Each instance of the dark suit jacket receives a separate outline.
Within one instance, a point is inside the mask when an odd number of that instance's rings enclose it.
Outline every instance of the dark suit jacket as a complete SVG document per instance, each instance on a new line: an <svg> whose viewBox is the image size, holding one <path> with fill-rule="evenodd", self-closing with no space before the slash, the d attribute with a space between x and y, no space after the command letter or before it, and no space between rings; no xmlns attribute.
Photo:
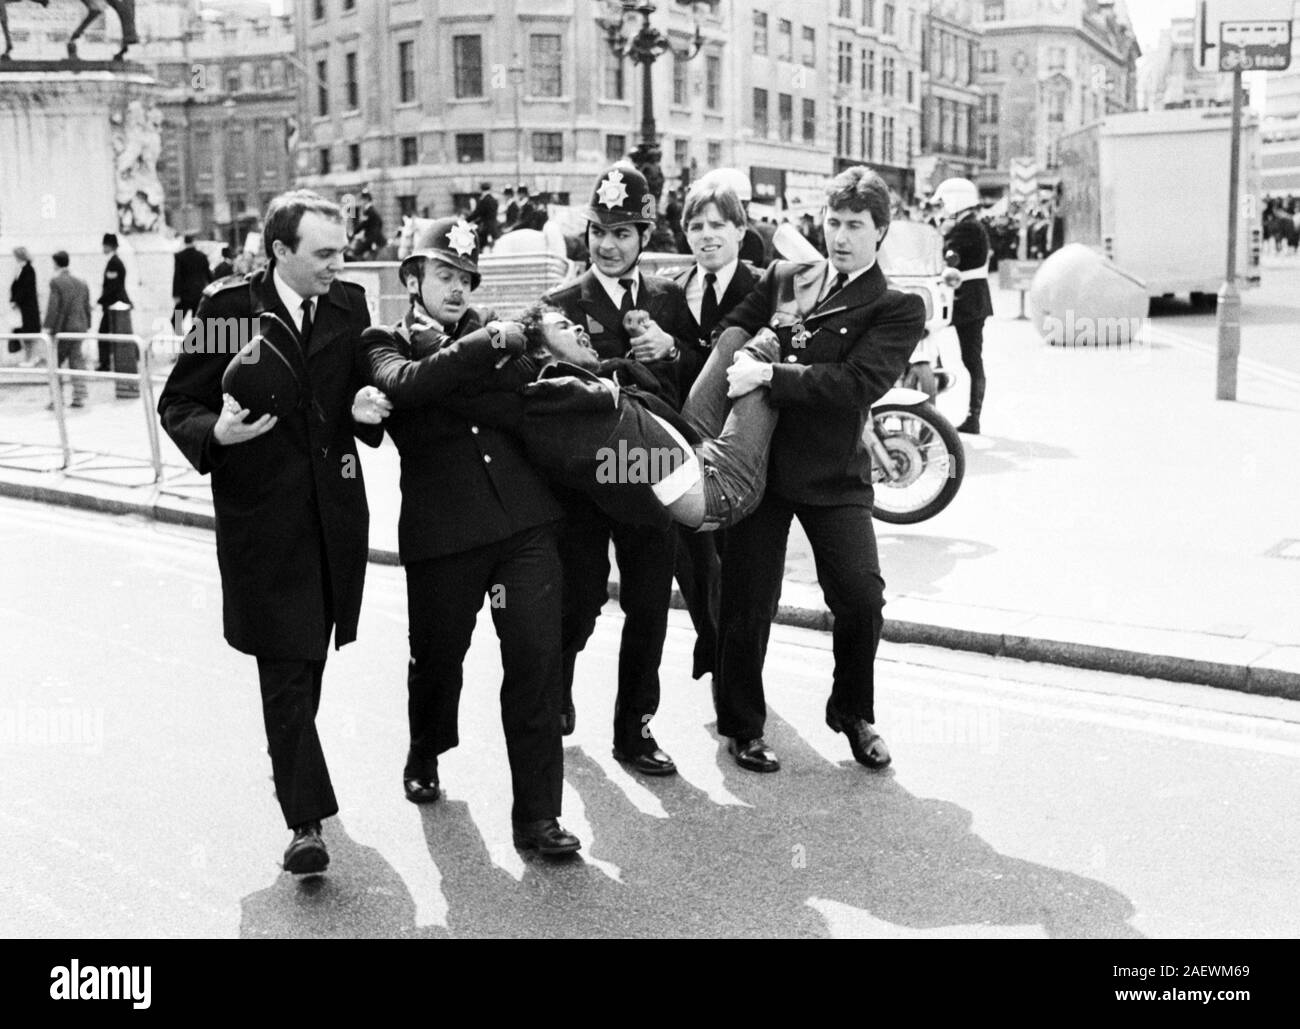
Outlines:
<svg viewBox="0 0 1300 1029"><path fill-rule="evenodd" d="M122 302L131 303L126 288L126 270L124 264L115 252L109 256L106 264L103 278L102 291L98 303L101 307L107 307L114 303Z"/></svg>
<svg viewBox="0 0 1300 1029"><path fill-rule="evenodd" d="M767 492L793 502L817 505L872 504L871 459L861 440L871 407L900 377L925 329L925 303L917 296L888 289L886 280L877 263L820 307L815 302L824 281L827 262L798 263L781 261L771 264L748 297L722 321L723 328L737 324L751 333L770 323L774 313L800 318L811 336L799 346L789 325L776 330L781 342L781 363L774 365L769 397L781 414L772 440Z"/></svg>
<svg viewBox="0 0 1300 1029"><path fill-rule="evenodd" d="M44 322L44 329L52 334L63 332L78 333L90 332L91 326L90 290L87 283L64 269L56 273L50 281L50 295Z"/></svg>
<svg viewBox="0 0 1300 1029"><path fill-rule="evenodd" d="M679 390L680 362L683 355L696 338L697 332L681 287L667 278L643 274L638 271L641 281L638 291L637 309L646 311L665 332L672 336L679 351L678 360L648 361L647 365L661 385L660 395L678 410L683 397ZM591 269L574 281L546 295L542 300L562 310L570 320L586 327L598 356L602 359L627 357L630 351L630 338L623 326L618 310Z"/></svg>
<svg viewBox="0 0 1300 1029"><path fill-rule="evenodd" d="M370 381L387 395L395 407L385 424L401 456L401 510L399 520L399 555L403 564L462 552L504 540L518 532L560 519L562 511L540 474L525 457L521 440L491 423L459 412L452 403L453 394L491 377L504 351L494 348L477 312L470 310L450 335L436 329L412 332L410 318L390 328L374 327L363 333L363 345Z"/></svg>
<svg viewBox="0 0 1300 1029"><path fill-rule="evenodd" d="M10 302L18 309L20 316L19 332L39 332L41 328L40 310L35 271L30 262L23 262L21 267L11 286L10 295Z"/></svg>
<svg viewBox="0 0 1300 1029"><path fill-rule="evenodd" d="M679 362L679 392L683 402L703 367L712 345L712 338L718 326L700 326L687 304L687 311L690 322L694 329L694 334L689 344L683 348ZM718 323L751 292L759 277L746 262L741 261L718 304ZM673 281L680 286L685 294L693 277L701 272L697 263L673 276Z"/></svg>
<svg viewBox="0 0 1300 1029"><path fill-rule="evenodd" d="M199 473L211 473L218 561L222 577L225 637L236 649L265 658L320 660L326 656L328 636L323 597L331 596L336 648L355 639L368 553L368 507L354 436L376 447L382 439L382 427L355 424L350 413L353 396L366 380L359 339L370 320L362 287L338 280L317 300L307 355L295 348L289 352L321 411L319 416L304 405L257 439L230 446L217 445L212 434L222 402L221 379L232 352L185 352L180 355L160 398L158 409L163 427ZM279 300L269 269L210 287L196 311L200 325L215 319L246 319L255 333L260 314L273 311L291 327L296 324Z"/></svg>
<svg viewBox="0 0 1300 1029"><path fill-rule="evenodd" d="M945 257L949 265L963 271L980 268L988 261L990 245L986 230L976 216L971 214L956 222L945 239ZM953 325L983 319L992 315L991 295L987 277L965 281L955 291L952 321Z"/></svg>
<svg viewBox="0 0 1300 1029"><path fill-rule="evenodd" d="M491 193L479 195L473 212L468 216L467 221L479 223L485 233L495 234L497 227L498 209L498 201Z"/></svg>
<svg viewBox="0 0 1300 1029"><path fill-rule="evenodd" d="M191 310L196 309L206 287L212 280L212 273L206 256L195 248L186 246L175 255L172 295L179 298L179 305L182 309Z"/></svg>

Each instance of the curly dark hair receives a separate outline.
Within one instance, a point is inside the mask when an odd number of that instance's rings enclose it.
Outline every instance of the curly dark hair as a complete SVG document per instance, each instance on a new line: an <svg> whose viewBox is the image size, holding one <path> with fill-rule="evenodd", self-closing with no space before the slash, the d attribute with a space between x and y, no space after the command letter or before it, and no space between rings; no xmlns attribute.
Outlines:
<svg viewBox="0 0 1300 1029"><path fill-rule="evenodd" d="M546 348L546 337L543 322L544 316L549 313L563 313L559 308L543 301L539 301L532 304L519 315L517 319L523 326L530 351Z"/></svg>

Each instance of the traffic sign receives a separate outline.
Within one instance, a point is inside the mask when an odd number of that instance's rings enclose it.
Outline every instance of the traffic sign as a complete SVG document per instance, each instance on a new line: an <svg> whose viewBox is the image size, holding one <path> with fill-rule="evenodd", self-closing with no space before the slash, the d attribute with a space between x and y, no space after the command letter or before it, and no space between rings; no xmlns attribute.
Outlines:
<svg viewBox="0 0 1300 1029"><path fill-rule="evenodd" d="M1246 71L1257 70L1280 71L1289 68L1291 54L1292 24L1288 21L1245 21L1223 22L1220 27L1219 71Z"/></svg>
<svg viewBox="0 0 1300 1029"><path fill-rule="evenodd" d="M1273 64L1230 66L1245 57L1241 47L1242 34L1233 29L1225 39L1222 29L1225 24L1236 26L1255 23L1290 23L1293 13L1293 0L1197 0L1194 33L1193 60L1199 70L1205 71L1276 70ZM1230 65L1223 65L1221 57L1226 43L1227 50L1237 55L1228 59ZM1247 39L1254 35L1251 31L1244 34Z"/></svg>
<svg viewBox="0 0 1300 1029"><path fill-rule="evenodd" d="M1022 200L1028 200L1036 197L1038 190L1037 178L1038 168L1034 158L1019 157L1010 159L1010 191L1013 199Z"/></svg>

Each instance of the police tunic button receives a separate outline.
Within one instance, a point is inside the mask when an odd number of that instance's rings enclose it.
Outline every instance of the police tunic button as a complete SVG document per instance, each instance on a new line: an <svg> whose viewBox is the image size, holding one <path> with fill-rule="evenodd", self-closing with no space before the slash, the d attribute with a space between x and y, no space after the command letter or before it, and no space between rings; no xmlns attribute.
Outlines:
<svg viewBox="0 0 1300 1029"><path fill-rule="evenodd" d="M479 433L479 427L475 425L471 425L471 431L474 435Z"/></svg>
<svg viewBox="0 0 1300 1029"><path fill-rule="evenodd" d="M492 459L491 454L484 454L484 463L491 463Z"/></svg>
<svg viewBox="0 0 1300 1029"><path fill-rule="evenodd" d="M786 358L787 363L797 363L798 359L797 356L792 354Z"/></svg>
<svg viewBox="0 0 1300 1029"><path fill-rule="evenodd" d="M847 328L845 327L841 327L840 332L842 334L847 334Z"/></svg>

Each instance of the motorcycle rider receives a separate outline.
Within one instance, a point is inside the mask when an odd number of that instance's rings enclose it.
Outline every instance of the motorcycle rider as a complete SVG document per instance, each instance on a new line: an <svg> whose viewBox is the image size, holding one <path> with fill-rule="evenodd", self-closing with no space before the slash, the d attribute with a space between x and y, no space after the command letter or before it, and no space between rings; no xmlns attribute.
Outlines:
<svg viewBox="0 0 1300 1029"><path fill-rule="evenodd" d="M955 292L952 323L958 337L962 362L971 378L967 418L956 428L963 433L978 434L986 384L982 355L984 320L993 314L988 279L990 251L989 237L978 215L980 200L977 188L969 179L951 177L940 184L932 199L942 204L944 219L941 227L945 238L945 261L961 273L962 280Z"/></svg>

